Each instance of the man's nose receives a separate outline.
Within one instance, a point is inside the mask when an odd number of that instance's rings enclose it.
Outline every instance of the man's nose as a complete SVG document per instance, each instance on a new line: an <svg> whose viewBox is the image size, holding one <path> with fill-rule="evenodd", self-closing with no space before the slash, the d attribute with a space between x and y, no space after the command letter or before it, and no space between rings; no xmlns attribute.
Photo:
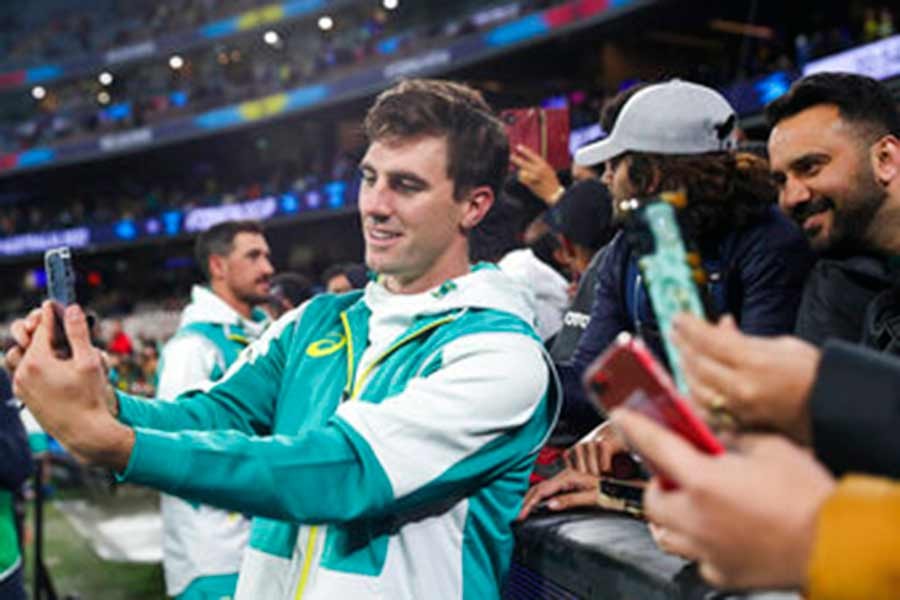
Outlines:
<svg viewBox="0 0 900 600"><path fill-rule="evenodd" d="M392 192L388 186L379 180L374 183L368 188L363 187L360 191L359 205L361 213L365 216L376 218L386 218L392 213L393 207L393 196Z"/></svg>
<svg viewBox="0 0 900 600"><path fill-rule="evenodd" d="M812 198L812 194L808 186L796 178L792 177L788 177L779 195L779 204L784 212L790 214L795 207L808 201Z"/></svg>

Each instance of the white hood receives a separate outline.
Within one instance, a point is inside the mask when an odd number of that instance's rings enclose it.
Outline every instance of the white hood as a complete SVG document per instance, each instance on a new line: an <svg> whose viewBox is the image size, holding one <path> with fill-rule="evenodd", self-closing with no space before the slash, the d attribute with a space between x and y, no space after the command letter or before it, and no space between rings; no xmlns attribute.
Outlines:
<svg viewBox="0 0 900 600"><path fill-rule="evenodd" d="M380 282L374 281L369 283L365 289L364 300L373 313L394 312L402 313L410 317L443 313L448 311L469 308L485 308L511 313L531 324L535 323L535 298L532 292L519 284L495 266L487 264L480 264L473 267L471 272L422 293L405 295L390 292Z"/></svg>
<svg viewBox="0 0 900 600"><path fill-rule="evenodd" d="M198 322L202 322L233 325L242 325L245 331L252 337L257 337L265 328L268 320L258 321L244 318L207 287L199 285L193 285L191 293L191 302L183 311L179 327Z"/></svg>
<svg viewBox="0 0 900 600"><path fill-rule="evenodd" d="M417 294L396 294L389 291L378 281L370 282L365 289L364 301L372 312L369 322L369 344L364 362L376 355L410 327L416 317L470 308L484 308L507 312L517 316L533 326L536 325L535 299L531 291L517 283L494 265L479 264L469 273L447 282L428 291Z"/></svg>

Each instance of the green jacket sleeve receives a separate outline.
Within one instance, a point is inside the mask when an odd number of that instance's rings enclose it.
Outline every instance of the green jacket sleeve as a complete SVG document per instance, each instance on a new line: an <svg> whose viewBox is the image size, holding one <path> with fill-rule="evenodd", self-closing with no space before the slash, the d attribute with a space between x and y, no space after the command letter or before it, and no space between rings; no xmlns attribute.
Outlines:
<svg viewBox="0 0 900 600"><path fill-rule="evenodd" d="M351 521L363 517L380 517L468 494L510 469L530 469L535 452L552 426L555 405L546 398L549 376L537 341L518 335L469 335L444 347L442 367L432 374L414 379L404 391L381 402L346 401L325 425L293 436L279 435L260 437L240 431L168 432L136 428L136 443L123 479L153 487L185 499L265 517L307 524Z"/></svg>
<svg viewBox="0 0 900 600"><path fill-rule="evenodd" d="M122 476L124 480L147 485L183 498L253 515L310 524L352 520L361 516L379 513L390 505L393 496L390 484L382 468L364 440L336 417L324 427L296 436L257 437L234 431L188 432L175 433L136 428L136 441L128 467Z"/></svg>

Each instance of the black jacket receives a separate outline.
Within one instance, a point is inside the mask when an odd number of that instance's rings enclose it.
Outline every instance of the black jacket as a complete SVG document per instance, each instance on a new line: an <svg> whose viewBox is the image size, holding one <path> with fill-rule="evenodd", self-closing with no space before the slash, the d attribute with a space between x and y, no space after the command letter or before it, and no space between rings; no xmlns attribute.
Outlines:
<svg viewBox="0 0 900 600"><path fill-rule="evenodd" d="M816 381L809 400L814 451L817 457L837 476L850 471L900 479L900 361L875 350L837 341L825 343Z"/></svg>
<svg viewBox="0 0 900 600"><path fill-rule="evenodd" d="M859 255L839 259L831 258L820 259L811 272L804 288L795 330L796 336L820 347L830 338L859 344L866 336L864 331L866 315L870 305L879 295L891 288L892 278L883 259L871 256Z"/></svg>

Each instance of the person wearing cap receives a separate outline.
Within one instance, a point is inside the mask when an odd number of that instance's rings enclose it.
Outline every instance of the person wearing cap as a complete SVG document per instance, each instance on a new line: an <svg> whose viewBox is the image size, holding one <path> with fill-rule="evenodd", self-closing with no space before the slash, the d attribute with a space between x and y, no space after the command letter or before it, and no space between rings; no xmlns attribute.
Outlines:
<svg viewBox="0 0 900 600"><path fill-rule="evenodd" d="M634 88L619 95L604 109L603 126L611 135L576 152L575 162L588 165L605 164L603 182L609 187L614 203L634 197L647 197L669 190L685 189L689 204L678 214L683 236L699 250L709 282L703 291L712 316L731 313L743 331L759 335L773 335L792 331L804 281L814 259L805 238L776 207L777 191L771 181L765 161L753 155L732 152L736 115L726 100L714 89L684 81L674 81ZM601 265L590 323L574 354L572 364L578 374L623 330L641 335L659 358L665 358L654 314L633 253L623 233L613 239Z"/></svg>
<svg viewBox="0 0 900 600"><path fill-rule="evenodd" d="M616 230L612 220L612 203L610 195L605 186L596 179L586 179L577 182L565 190L558 203L547 214L547 219L560 238L562 247L567 258L566 263L577 282L577 288L563 319L563 324L550 349L551 355L556 363L567 361L573 353L589 319L597 271L601 262L602 250L611 239Z"/></svg>
<svg viewBox="0 0 900 600"><path fill-rule="evenodd" d="M636 197L648 197L668 190L685 189L689 202L679 215L682 234L699 250L710 282L702 291L712 317L730 313L743 331L756 335L774 335L792 332L806 275L815 258L801 232L775 206L777 194L765 161L751 154L732 152L732 138L736 117L733 109L717 91L697 84L677 80L633 88L612 99L604 109L601 125L611 135L578 151L574 160L581 164L605 164L603 182L609 187L614 203ZM580 379L585 369L622 331L640 334L657 357L664 362L665 355L650 300L644 288L636 257L622 231L608 245L600 265L590 320L569 363L560 369L565 391L564 420L572 415L590 415ZM525 505L529 508L565 489L567 497L583 491L584 485L596 490L596 479L580 477L575 484L570 469L530 492ZM609 454L621 448L619 439L590 434L587 443L596 458L585 462L592 465L609 464ZM550 507L571 507L564 496ZM598 415L585 429L603 420Z"/></svg>

